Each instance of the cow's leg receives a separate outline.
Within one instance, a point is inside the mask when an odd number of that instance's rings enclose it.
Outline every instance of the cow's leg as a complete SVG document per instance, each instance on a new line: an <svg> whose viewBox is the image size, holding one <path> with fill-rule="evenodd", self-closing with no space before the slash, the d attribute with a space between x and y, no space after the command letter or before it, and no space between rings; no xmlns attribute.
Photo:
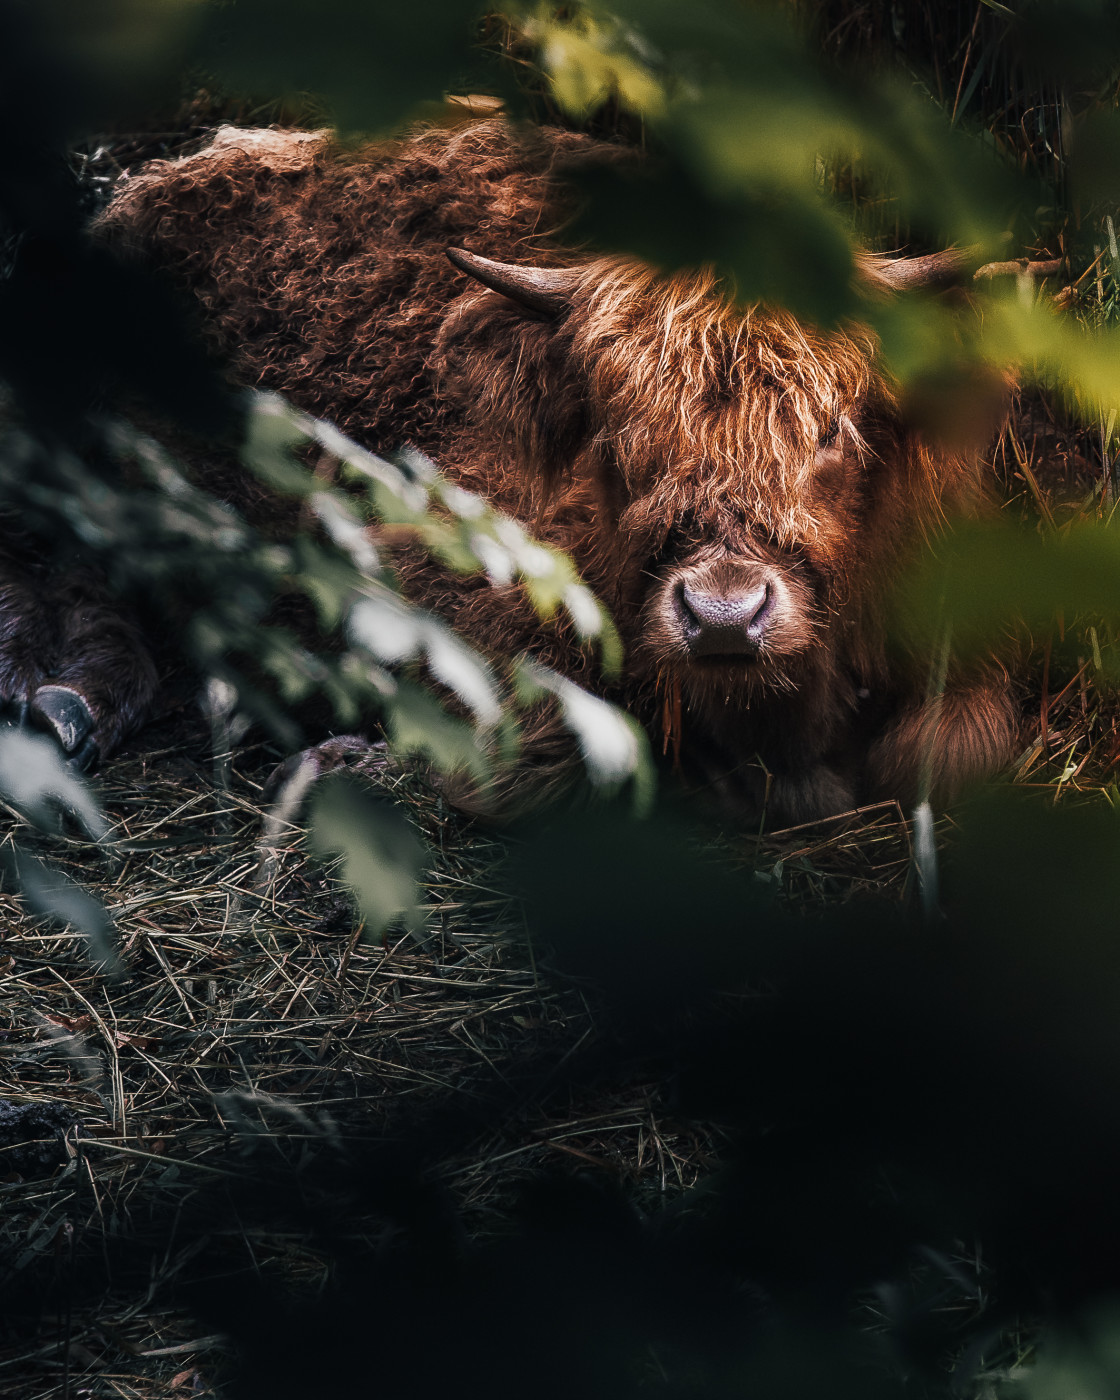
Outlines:
<svg viewBox="0 0 1120 1400"><path fill-rule="evenodd" d="M768 828L772 831L818 821L850 811L857 805L855 789L849 778L835 767L823 762L793 773L773 773L765 808Z"/></svg>
<svg viewBox="0 0 1120 1400"><path fill-rule="evenodd" d="M0 718L17 721L26 720L32 697L45 679L54 653L55 628L47 594L47 580L32 558L14 544L0 552Z"/></svg>
<svg viewBox="0 0 1120 1400"><path fill-rule="evenodd" d="M372 741L360 735L338 735L291 756L276 768L266 783L265 796L269 809L265 819L264 840L266 846L276 839L285 828L303 823L306 819L309 798L315 785L328 774L344 770L380 786L391 777L400 775L403 767L390 753L386 741Z"/></svg>
<svg viewBox="0 0 1120 1400"><path fill-rule="evenodd" d="M380 778L399 766L392 757L384 740L374 741L360 735L337 735L289 757L274 770L266 783L265 794L270 801L281 804L292 803L296 811L315 782L330 773L343 769L374 779Z"/></svg>
<svg viewBox="0 0 1120 1400"><path fill-rule="evenodd" d="M495 761L491 778L481 781L465 770L436 777L435 784L451 806L468 815L503 823L508 823L564 799L580 786L587 773L575 736L562 719L557 704L551 700L545 700L521 715L516 761L503 763Z"/></svg>
<svg viewBox="0 0 1120 1400"><path fill-rule="evenodd" d="M931 797L938 807L952 802L969 787L1000 771L1015 755L1019 727L1016 711L1006 687L996 680L968 685L950 685L942 695L906 709L871 747L868 769L869 791L873 798L896 797L908 804L916 800L922 791L928 764Z"/></svg>
<svg viewBox="0 0 1120 1400"><path fill-rule="evenodd" d="M286 760L270 778L267 791L285 822L298 821L313 784L326 774L343 769L382 785L410 767L421 771L451 806L467 815L505 823L564 795L577 783L581 768L576 741L548 701L523 717L517 762L505 765L495 762L492 778L483 782L467 771L436 773L423 760L403 761L394 756L385 740L373 741L358 735L335 736Z"/></svg>
<svg viewBox="0 0 1120 1400"><path fill-rule="evenodd" d="M73 764L85 769L110 752L147 717L158 686L155 668L139 630L109 597L102 579L93 569L81 568L48 579L39 601L38 615L44 618L36 675L26 686L26 721L55 737Z"/></svg>

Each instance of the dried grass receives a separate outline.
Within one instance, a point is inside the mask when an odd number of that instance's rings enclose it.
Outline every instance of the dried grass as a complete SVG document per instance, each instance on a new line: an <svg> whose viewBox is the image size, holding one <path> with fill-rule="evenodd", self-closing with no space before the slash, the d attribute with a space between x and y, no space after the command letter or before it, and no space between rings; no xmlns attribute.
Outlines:
<svg viewBox="0 0 1120 1400"><path fill-rule="evenodd" d="M89 1396L202 1394L221 1338L194 1336L186 1317L166 1311L167 1286L189 1269L195 1242L166 1231L208 1186L246 1181L273 1162L297 1172L385 1140L409 1114L433 1103L471 1105L537 1054L594 1040L595 1022L580 990L539 976L509 899L492 883L499 850L490 836L465 826L415 778L398 779L398 793L428 838L433 860L423 888L429 935L423 946L401 934L370 945L330 873L306 855L298 831L278 849L268 885L259 885L262 788L276 758L259 747L236 755L226 791L215 782L200 731L188 743L119 758L97 780L101 798L116 826L119 860L75 840L50 844L50 856L104 899L116 922L128 976L114 985L90 968L80 937L30 920L13 894L0 894L0 1008L4 1027L0 1098L67 1105L82 1117L83 1135L68 1143L69 1163L48 1180L26 1181L0 1173L0 1249L10 1285L23 1274L48 1291L40 1328L0 1354L0 1395L58 1395L63 1379ZM649 1209L693 1183L713 1158L715 1133L673 1122L657 1085L640 1082L541 1100L508 1123L483 1110L477 1137L451 1141L439 1172L472 1235L493 1229L528 1175L541 1169L593 1171L618 1181ZM128 1230L151 1246L153 1265L148 1289L111 1289L99 1304L65 1311L66 1274ZM250 1225L228 1245L232 1265L277 1273L293 1285L314 1284L329 1266L313 1237ZM382 1225L372 1213L349 1222L354 1240L375 1239Z"/></svg>

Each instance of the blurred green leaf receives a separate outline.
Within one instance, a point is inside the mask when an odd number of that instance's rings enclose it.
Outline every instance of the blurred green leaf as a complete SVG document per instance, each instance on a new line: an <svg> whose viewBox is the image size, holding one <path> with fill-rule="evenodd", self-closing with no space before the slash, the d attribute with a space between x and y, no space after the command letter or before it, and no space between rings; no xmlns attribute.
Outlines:
<svg viewBox="0 0 1120 1400"><path fill-rule="evenodd" d="M45 832L59 833L64 815L75 821L92 841L107 842L109 826L84 780L70 768L57 744L45 736L7 725L0 727L0 797ZM0 867L34 913L43 918L58 919L85 937L91 961L103 974L115 976L120 973L113 922L103 905L71 878L10 840L0 847Z"/></svg>
<svg viewBox="0 0 1120 1400"><path fill-rule="evenodd" d="M76 820L92 841L103 841L108 833L108 825L85 782L67 763L58 745L48 737L10 726L0 726L0 792L5 800L43 830L58 831L60 815L64 813Z"/></svg>
<svg viewBox="0 0 1120 1400"><path fill-rule="evenodd" d="M639 110L656 135L652 159L641 172L601 171L583 179L589 205L583 226L599 244L637 254L667 269L712 263L733 282L741 298L773 300L818 323L830 324L859 310L851 280L852 228L827 196L827 170L853 161L907 224L943 243L994 245L1022 205L1039 203L1037 189L1009 166L992 146L956 130L924 96L883 69L854 76L824 65L798 29L792 14L777 6L671 5L662 0L625 0L610 8L624 17L621 25L605 8L583 5L547 20L539 13L522 21L562 108L583 115L597 93L623 96L620 78L606 87L600 73L602 37L588 46L579 35L615 32L642 37L630 42L630 61L646 68L646 86L632 82L629 104Z"/></svg>
<svg viewBox="0 0 1120 1400"><path fill-rule="evenodd" d="M651 806L655 782L645 732L633 717L584 690L565 677L525 656L519 660L515 673L519 694L524 701L530 702L550 694L558 700L563 721L576 738L592 782L612 790L628 780L633 780L635 805L644 812Z"/></svg>
<svg viewBox="0 0 1120 1400"><path fill-rule="evenodd" d="M1120 14L1112 0L1033 0L1033 3L1015 5L1016 23L1011 32L1034 82L1050 80L1085 88L1108 83L1114 71L1115 57L1120 46Z"/></svg>
<svg viewBox="0 0 1120 1400"><path fill-rule="evenodd" d="M1010 1400L1111 1400L1120 1393L1120 1312L1114 1304L1097 1306L1079 1320L1076 1328L1055 1328L1041 1339L1037 1361L1031 1366L1018 1367L1006 1392Z"/></svg>
<svg viewBox="0 0 1120 1400"><path fill-rule="evenodd" d="M1071 142L1070 178L1078 197L1086 207L1098 202L1114 207L1120 199L1120 115L1116 111L1097 107L1086 112L1073 126Z"/></svg>
<svg viewBox="0 0 1120 1400"><path fill-rule="evenodd" d="M812 191L746 190L725 186L714 189L704 183L690 161L667 154L637 172L583 171L576 180L587 203L576 230L600 248L632 254L668 272L712 263L741 300L769 300L826 325L856 312L860 305L850 285L853 264L851 238L841 219Z"/></svg>
<svg viewBox="0 0 1120 1400"><path fill-rule="evenodd" d="M272 488L285 494L301 497L311 494L317 485L310 472L291 457L292 453L307 442L308 435L303 429L295 412L276 395L253 394L250 399L250 407L241 452L243 462Z"/></svg>
<svg viewBox="0 0 1120 1400"><path fill-rule="evenodd" d="M401 811L346 774L329 775L312 789L312 847L321 855L341 855L341 877L356 895L369 938L377 938L400 916L411 933L418 934L423 926L423 916L418 906L417 879L424 861L423 846Z"/></svg>
<svg viewBox="0 0 1120 1400"><path fill-rule="evenodd" d="M1076 616L1089 616L1120 625L1120 528L1101 522L1078 522L1060 534L1047 534L1001 522L972 522L959 522L908 575L900 594L901 635L920 646L933 646L946 619L951 623L954 650L975 654L990 651L993 640L1025 626L1045 633L1061 613L1069 625Z"/></svg>
<svg viewBox="0 0 1120 1400"><path fill-rule="evenodd" d="M54 61L66 63L70 103L76 103L75 117L86 126L70 134L77 138L86 137L89 129L129 120L139 122L149 117L153 108L175 102L180 96L184 55L202 33L206 0L42 0L27 8L54 50Z"/></svg>
<svg viewBox="0 0 1120 1400"><path fill-rule="evenodd" d="M0 850L0 865L33 912L43 918L56 919L72 928L86 939L89 958L97 970L108 976L119 976L122 970L117 951L115 929L111 917L100 902L68 876L25 850L13 845L4 845Z"/></svg>
<svg viewBox="0 0 1120 1400"><path fill-rule="evenodd" d="M478 64L470 46L484 6L476 0L419 0L407 6L360 3L349 0L209 0L192 58L234 91L271 99L315 94L326 102L333 119L344 128L368 131L398 123L418 102L439 101L457 77Z"/></svg>
<svg viewBox="0 0 1120 1400"><path fill-rule="evenodd" d="M520 21L523 35L539 46L539 62L551 81L556 98L564 109L576 116L585 116L612 98L644 116L657 116L664 111L666 98L663 84L651 66L652 54L635 29L622 24L616 16L605 12L596 13L586 6L575 6L562 10L541 3L534 14Z"/></svg>
<svg viewBox="0 0 1120 1400"><path fill-rule="evenodd" d="M430 761L437 771L446 774L467 773L477 782L484 782L492 775L492 764L487 750L482 747L471 725L448 713L430 692L408 681L400 681L385 703L385 721L391 748L400 758L417 757Z"/></svg>

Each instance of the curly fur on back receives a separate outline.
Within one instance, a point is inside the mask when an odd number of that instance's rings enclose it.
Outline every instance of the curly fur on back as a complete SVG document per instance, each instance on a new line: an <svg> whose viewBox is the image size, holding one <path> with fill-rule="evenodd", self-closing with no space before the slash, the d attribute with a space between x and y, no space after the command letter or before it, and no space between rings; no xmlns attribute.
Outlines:
<svg viewBox="0 0 1120 1400"><path fill-rule="evenodd" d="M278 390L311 413L326 417L375 448L394 448L406 439L427 451L440 448L449 423L446 405L433 391L428 359L447 307L465 281L448 263L444 250L456 241L485 247L498 257L524 261L538 257L561 214L554 171L589 144L574 135L512 143L499 123L484 123L449 132L438 128L408 141L344 154L326 133L257 132L224 127L202 152L182 160L152 163L124 181L98 228L143 249L192 289L200 302L209 339L244 381Z"/></svg>
<svg viewBox="0 0 1120 1400"><path fill-rule="evenodd" d="M519 132L494 119L345 153L325 134L223 130L196 156L153 164L125 181L101 223L102 234L141 247L195 293L210 337L242 381L273 388L377 450L411 442L431 454L443 470L570 550L615 615L629 650L621 696L651 723L668 703L680 713L676 734L701 772L733 788L748 808L766 797L781 819L807 819L871 794L905 795L913 789L931 726L921 721L924 667L898 676L887 663L883 600L902 554L950 510L966 509L979 490L974 460L926 446L904 429L870 334L857 327L823 334L779 310L736 307L705 272L664 277L636 261L565 253L557 239L568 209L561 174L577 159L618 159L618 152L565 132ZM513 591L453 578L407 551L399 563L409 591L495 652L529 646L568 673L594 684L594 668L563 629L543 629ZM679 597L685 584L732 593L762 571L783 605L753 663L699 665L682 642ZM940 738L945 792L1005 759L1015 725L1003 683L984 676L966 683L970 702L950 708L969 732ZM567 313L547 321L455 270L445 254L457 246L503 262L573 268ZM970 703L983 711L978 727L967 722Z"/></svg>

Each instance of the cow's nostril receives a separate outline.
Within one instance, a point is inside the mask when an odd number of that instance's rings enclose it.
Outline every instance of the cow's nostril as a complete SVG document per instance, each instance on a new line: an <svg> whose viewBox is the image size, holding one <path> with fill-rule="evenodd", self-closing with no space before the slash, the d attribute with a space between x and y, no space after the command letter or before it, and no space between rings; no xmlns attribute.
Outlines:
<svg viewBox="0 0 1120 1400"><path fill-rule="evenodd" d="M678 591L678 603L683 639L693 655L753 655L758 649L774 609L774 591L768 581L763 581L754 588L730 594L708 592L682 583Z"/></svg>
<svg viewBox="0 0 1120 1400"><path fill-rule="evenodd" d="M679 614L686 631L694 629L699 630L702 625L701 619L694 605L697 600L697 595L684 582L677 585L676 600Z"/></svg>
<svg viewBox="0 0 1120 1400"><path fill-rule="evenodd" d="M756 638L760 638L772 613L774 605L774 592L769 583L764 583L746 599L746 606L751 609L747 626L748 633Z"/></svg>

